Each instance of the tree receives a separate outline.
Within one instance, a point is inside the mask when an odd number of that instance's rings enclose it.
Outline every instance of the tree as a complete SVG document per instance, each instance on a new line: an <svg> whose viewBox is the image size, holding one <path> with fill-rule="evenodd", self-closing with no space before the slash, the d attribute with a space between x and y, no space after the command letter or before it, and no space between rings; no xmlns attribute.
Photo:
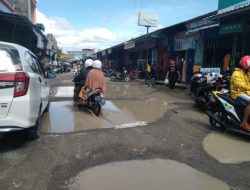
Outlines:
<svg viewBox="0 0 250 190"><path fill-rule="evenodd" d="M68 54L63 52L62 49L58 48L57 47L56 53L58 61L65 61L69 59L69 58Z"/></svg>

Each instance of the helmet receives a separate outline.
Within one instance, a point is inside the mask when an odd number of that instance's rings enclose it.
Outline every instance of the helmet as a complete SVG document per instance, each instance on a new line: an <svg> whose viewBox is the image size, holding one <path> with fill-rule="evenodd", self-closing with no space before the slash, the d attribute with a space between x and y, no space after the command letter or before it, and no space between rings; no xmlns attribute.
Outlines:
<svg viewBox="0 0 250 190"><path fill-rule="evenodd" d="M93 63L93 67L96 68L101 69L102 67L102 62L99 60L95 60Z"/></svg>
<svg viewBox="0 0 250 190"><path fill-rule="evenodd" d="M89 67L93 65L93 60L91 59L87 59L85 62L84 66L85 68Z"/></svg>
<svg viewBox="0 0 250 190"><path fill-rule="evenodd" d="M241 60L240 62L240 66L247 70L248 68L249 70L250 64L250 56L244 56Z"/></svg>

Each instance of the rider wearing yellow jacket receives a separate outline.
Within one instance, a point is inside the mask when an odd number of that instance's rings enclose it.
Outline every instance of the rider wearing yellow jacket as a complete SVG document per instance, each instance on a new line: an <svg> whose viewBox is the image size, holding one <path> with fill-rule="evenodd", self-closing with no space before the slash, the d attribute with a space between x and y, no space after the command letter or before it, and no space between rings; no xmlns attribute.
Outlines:
<svg viewBox="0 0 250 190"><path fill-rule="evenodd" d="M250 84L248 76L250 77L250 75L248 74L246 75L244 71L242 69L238 68L236 68L233 73L231 79L231 84L230 88L231 92L231 97L234 99L238 99L236 98L242 94L245 94L250 96Z"/></svg>
<svg viewBox="0 0 250 190"><path fill-rule="evenodd" d="M231 97L246 104L247 106L246 105L244 116L241 125L242 129L243 129L250 132L250 125L248 122L248 120L250 116L250 84L248 76L248 74L250 70L250 56L244 56L241 60L239 66L239 68L236 68L232 75L231 80L231 84L230 88L231 92Z"/></svg>

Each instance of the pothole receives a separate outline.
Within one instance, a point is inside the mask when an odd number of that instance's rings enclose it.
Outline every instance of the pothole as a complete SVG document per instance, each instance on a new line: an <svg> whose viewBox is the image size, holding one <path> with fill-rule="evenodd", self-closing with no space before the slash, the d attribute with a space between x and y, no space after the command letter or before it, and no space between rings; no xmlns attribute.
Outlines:
<svg viewBox="0 0 250 190"><path fill-rule="evenodd" d="M102 108L102 115L99 117L94 116L89 109L82 111L79 110L78 107L74 107L72 101L52 102L49 113L45 113L43 117L42 124L42 132L51 133L61 133L77 131L100 128L126 128L131 127L144 126L161 118L170 107L166 102L160 101L156 99L150 99L146 100L128 100L106 101L106 104Z"/></svg>
<svg viewBox="0 0 250 190"><path fill-rule="evenodd" d="M216 132L212 132L206 136L203 142L203 145L206 152L220 162L228 164L229 163L238 163L250 161L250 151L249 153L250 142L238 137L227 134Z"/></svg>
<svg viewBox="0 0 250 190"><path fill-rule="evenodd" d="M69 181L71 185L68 187L71 189L98 190L98 189L107 190L151 190L155 189L160 190L164 190L168 189L175 190L180 190L184 189L187 190L210 190L212 189L229 190L229 186L225 183L196 170L184 164L174 161L170 160L166 160L156 159L157 160L132 161L118 162L95 167L84 171Z"/></svg>

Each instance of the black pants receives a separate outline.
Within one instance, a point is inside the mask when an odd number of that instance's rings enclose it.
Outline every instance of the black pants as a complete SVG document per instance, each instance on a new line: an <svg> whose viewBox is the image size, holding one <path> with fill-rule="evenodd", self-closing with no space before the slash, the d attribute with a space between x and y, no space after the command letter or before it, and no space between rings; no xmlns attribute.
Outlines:
<svg viewBox="0 0 250 190"><path fill-rule="evenodd" d="M81 85L77 86L74 88L73 102L74 101L75 103L78 99L81 88Z"/></svg>

